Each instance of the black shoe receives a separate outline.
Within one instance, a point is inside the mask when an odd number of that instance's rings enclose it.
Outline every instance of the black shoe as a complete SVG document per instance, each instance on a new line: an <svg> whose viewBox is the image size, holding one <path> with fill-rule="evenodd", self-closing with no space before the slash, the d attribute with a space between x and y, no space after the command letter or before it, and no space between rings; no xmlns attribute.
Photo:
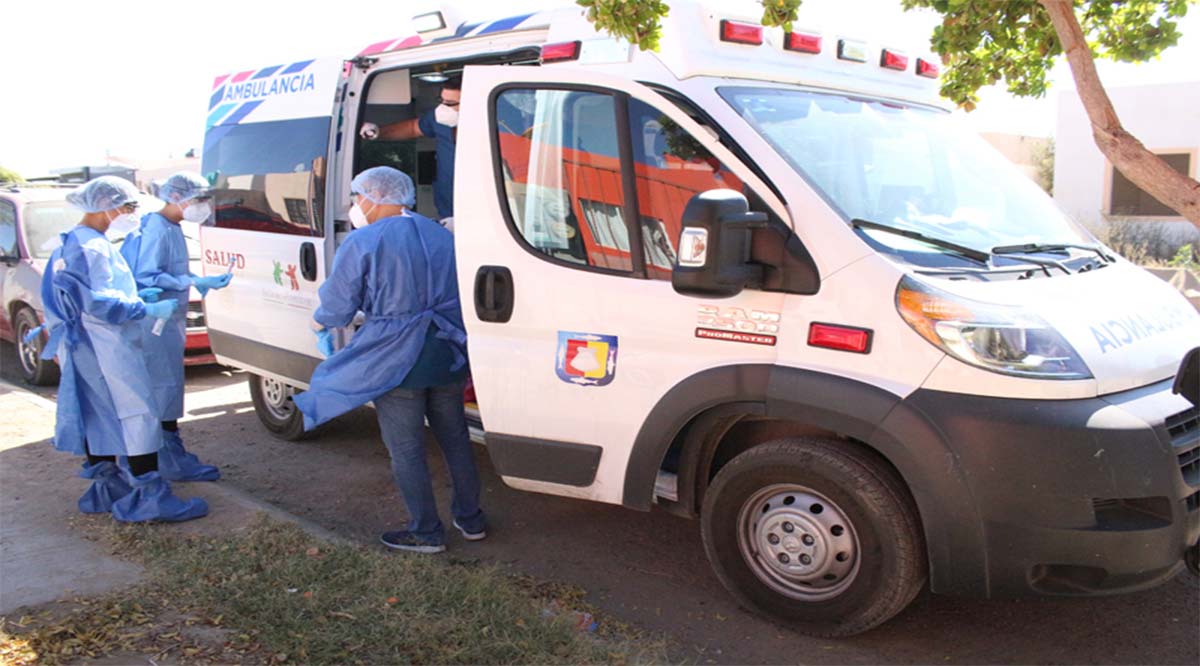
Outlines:
<svg viewBox="0 0 1200 666"><path fill-rule="evenodd" d="M407 531L391 531L383 534L380 539L383 544L389 548L425 554L433 554L440 553L446 550L445 545L428 542L419 538Z"/></svg>

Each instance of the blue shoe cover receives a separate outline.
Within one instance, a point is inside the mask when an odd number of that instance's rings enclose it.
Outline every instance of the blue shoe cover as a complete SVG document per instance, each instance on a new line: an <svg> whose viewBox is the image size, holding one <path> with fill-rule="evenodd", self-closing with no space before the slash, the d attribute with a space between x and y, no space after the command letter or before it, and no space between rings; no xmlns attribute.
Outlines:
<svg viewBox="0 0 1200 666"><path fill-rule="evenodd" d="M220 470L215 466L201 463L196 455L189 453L185 450L180 436L178 432L164 430L162 445L158 453L158 471L166 480L183 482L198 481L214 481L220 478Z"/></svg>
<svg viewBox="0 0 1200 666"><path fill-rule="evenodd" d="M115 502L132 492L132 489L116 465L108 461L102 461L90 466L85 462L79 475L83 478L93 480L92 484L85 493L78 501L78 507L82 513L110 513Z"/></svg>
<svg viewBox="0 0 1200 666"><path fill-rule="evenodd" d="M208 504L202 498L181 499L172 494L170 484L155 471L146 473L132 478L133 491L113 504L111 515L120 522L147 522L151 521L180 522L205 516L208 512Z"/></svg>

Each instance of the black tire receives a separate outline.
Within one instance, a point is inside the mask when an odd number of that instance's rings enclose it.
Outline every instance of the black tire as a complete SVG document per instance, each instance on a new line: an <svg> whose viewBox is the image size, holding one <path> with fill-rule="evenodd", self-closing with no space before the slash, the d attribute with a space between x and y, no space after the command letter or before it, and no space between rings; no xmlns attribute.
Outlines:
<svg viewBox="0 0 1200 666"><path fill-rule="evenodd" d="M922 589L927 578L925 546L916 508L907 489L886 464L851 442L800 437L771 441L741 453L720 470L705 496L701 515L703 541L709 560L722 584L744 605L783 621L801 633L823 637L842 637L861 633L880 625L904 609Z"/></svg>
<svg viewBox="0 0 1200 666"><path fill-rule="evenodd" d="M292 400L294 389L276 380L248 372L249 389L256 414L263 425L273 436L286 441L299 441L307 438L303 423L303 416Z"/></svg>
<svg viewBox="0 0 1200 666"><path fill-rule="evenodd" d="M45 333L39 334L30 345L23 342L25 335L39 325L38 317L29 306L18 306L13 321L18 359L18 365L23 379L28 383L40 386L54 385L58 382L60 375L58 365L52 360L44 360L40 356L46 341Z"/></svg>

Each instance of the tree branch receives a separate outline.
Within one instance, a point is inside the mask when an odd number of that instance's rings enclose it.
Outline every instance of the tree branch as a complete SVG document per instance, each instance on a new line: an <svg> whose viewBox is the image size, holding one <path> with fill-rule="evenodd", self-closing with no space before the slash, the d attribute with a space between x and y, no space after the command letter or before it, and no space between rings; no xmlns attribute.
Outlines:
<svg viewBox="0 0 1200 666"><path fill-rule="evenodd" d="M1118 171L1140 188L1187 219L1200 230L1200 183L1174 170L1124 129L1097 73L1093 56L1074 11L1073 0L1037 0L1050 18L1068 61L1079 95L1091 124L1096 144Z"/></svg>

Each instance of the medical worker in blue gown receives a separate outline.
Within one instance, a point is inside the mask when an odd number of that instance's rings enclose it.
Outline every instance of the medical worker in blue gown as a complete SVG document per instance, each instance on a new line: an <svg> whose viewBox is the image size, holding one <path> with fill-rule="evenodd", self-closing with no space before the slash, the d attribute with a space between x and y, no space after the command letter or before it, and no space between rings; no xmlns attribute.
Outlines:
<svg viewBox="0 0 1200 666"><path fill-rule="evenodd" d="M50 337L43 356L57 358L62 371L58 395L54 444L57 449L87 457L82 476L93 482L78 504L83 513L110 513L123 522L180 521L204 516L209 508L203 499L183 500L173 495L169 483L158 473L157 456L163 437L139 327L145 319L169 320L178 306L177 301L144 302L127 263L105 235L111 228L117 236L136 227L137 191L124 179L104 175L68 193L67 202L84 213L79 225L62 235L62 246L54 252L43 276L42 295ZM116 457L127 456L128 470L117 468Z"/></svg>
<svg viewBox="0 0 1200 666"><path fill-rule="evenodd" d="M453 524L468 541L486 537L484 516L479 506L480 485L462 403L467 368L466 337L459 302L452 233L437 223L410 210L416 196L413 182L406 174L389 167L376 167L361 173L350 183L354 204L349 215L354 228L337 251L331 273L320 289L320 307L314 312L319 350L328 357L315 371L308 391L294 397L307 430L370 401L374 401L383 439L391 456L393 476L411 516L406 530L385 532L380 539L390 548L425 553L445 551L444 527L439 518L426 459L424 424L426 417L441 448L454 485L452 506ZM366 318L347 346L334 353L331 329L348 326L360 310Z"/></svg>
<svg viewBox="0 0 1200 666"><path fill-rule="evenodd" d="M158 454L160 475L171 481L213 481L221 476L217 467L201 463L195 455L185 450L178 426L178 420L183 414L184 390L184 354L186 342L186 316L190 287L195 286L203 297L211 289L225 288L233 275L229 273L212 276L197 276L190 273L188 249L180 224L182 220L204 223L212 215L211 195L207 181L197 174L180 171L158 184L156 195L167 203L163 210L143 215L140 227L125 239L121 251L133 272L139 289L158 289L158 300L171 300L178 306L168 323L155 334L152 322L143 321L140 328L157 406L156 412L163 431L163 443Z"/></svg>

